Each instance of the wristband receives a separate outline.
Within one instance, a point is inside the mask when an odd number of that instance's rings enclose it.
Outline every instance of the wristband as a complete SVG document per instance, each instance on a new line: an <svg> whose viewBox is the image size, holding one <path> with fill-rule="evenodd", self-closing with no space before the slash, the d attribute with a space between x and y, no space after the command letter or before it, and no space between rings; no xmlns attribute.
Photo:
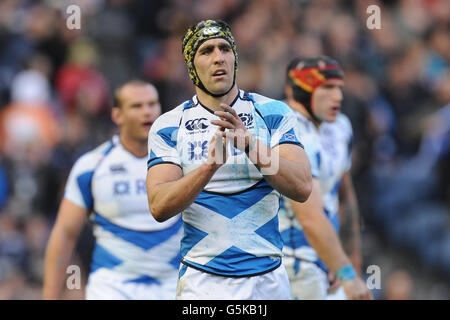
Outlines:
<svg viewBox="0 0 450 320"><path fill-rule="evenodd" d="M348 264L341 268L336 272L336 276L340 281L344 281L353 279L357 277L355 270L351 264Z"/></svg>

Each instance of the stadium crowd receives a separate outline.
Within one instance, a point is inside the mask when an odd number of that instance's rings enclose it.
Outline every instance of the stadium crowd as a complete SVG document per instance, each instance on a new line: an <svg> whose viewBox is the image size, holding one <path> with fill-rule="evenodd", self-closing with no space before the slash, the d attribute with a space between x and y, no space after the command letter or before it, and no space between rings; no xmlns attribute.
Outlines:
<svg viewBox="0 0 450 320"><path fill-rule="evenodd" d="M380 265L382 277L381 289L372 292L377 299L450 299L450 132L450 2L446 0L349 1L319 0L173 0L169 1L123 0L1 0L0 5L0 299L39 299L41 294L44 252L70 168L79 156L110 137L115 129L110 118L111 94L118 85L132 78L141 78L153 83L159 91L163 110L168 111L192 95L194 89L187 75L181 52L181 38L187 26L206 18L222 19L230 23L239 45L239 67L237 82L242 89L282 100L286 64L293 56L325 54L339 60L345 71L343 112L351 119L354 132L352 172L363 221L364 265ZM87 225L73 263L88 267L92 239ZM369 14L365 9L373 3L381 8L381 29L369 29L366 24ZM71 4L79 5L81 15L81 28L70 30L66 24L68 16L66 9ZM82 292L67 292L66 298L82 298Z"/></svg>

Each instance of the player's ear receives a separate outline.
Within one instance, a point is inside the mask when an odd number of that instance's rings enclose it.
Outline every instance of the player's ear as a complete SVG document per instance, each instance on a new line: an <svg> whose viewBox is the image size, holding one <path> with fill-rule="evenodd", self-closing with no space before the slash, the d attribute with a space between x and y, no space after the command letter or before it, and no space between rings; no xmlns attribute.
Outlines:
<svg viewBox="0 0 450 320"><path fill-rule="evenodd" d="M113 107L111 110L111 118L114 123L119 126L122 124L122 112L121 108L117 107Z"/></svg>

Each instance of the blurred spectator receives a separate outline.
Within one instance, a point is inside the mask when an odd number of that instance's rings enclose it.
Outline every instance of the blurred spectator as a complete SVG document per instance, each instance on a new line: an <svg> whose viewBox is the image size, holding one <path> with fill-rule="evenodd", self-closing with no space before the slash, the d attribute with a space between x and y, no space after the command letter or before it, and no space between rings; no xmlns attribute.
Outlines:
<svg viewBox="0 0 450 320"><path fill-rule="evenodd" d="M130 13L131 0L112 0L104 2L104 7L95 15L95 19L90 19L87 25L90 38L95 42L98 55L102 58L97 61L96 65L101 72L108 80L111 87L115 88L120 84L128 80L136 71L136 55L135 44L136 42L135 21Z"/></svg>
<svg viewBox="0 0 450 320"><path fill-rule="evenodd" d="M450 63L450 23L442 24L438 24L436 23L429 28L426 38L428 46L424 64L426 78L432 86L436 81L444 75L445 71L449 69Z"/></svg>
<svg viewBox="0 0 450 320"><path fill-rule="evenodd" d="M92 41L79 39L72 44L69 49L68 61L61 67L56 76L56 87L60 95L65 113L69 113L78 112L85 113L89 116L94 116L105 112L108 105L108 93L107 84L105 78L95 67L99 58L98 54Z"/></svg>
<svg viewBox="0 0 450 320"><path fill-rule="evenodd" d="M11 90L12 102L0 111L0 149L3 154L18 161L21 159L27 162L36 164L45 162L46 158L51 150L60 139L60 128L55 116L50 108L50 101L51 94L49 84L45 76L36 70L26 70L19 73L13 80Z"/></svg>
<svg viewBox="0 0 450 320"><path fill-rule="evenodd" d="M26 250L27 250L24 237L19 227L17 219L11 214L3 211L0 215L0 281L3 280L16 269L23 272L26 267Z"/></svg>
<svg viewBox="0 0 450 320"><path fill-rule="evenodd" d="M38 283L43 276L45 251L50 232L50 229L46 219L42 216L38 214L35 214L26 220L24 228L24 239L28 251L27 256L29 260L27 271L28 278L37 283Z"/></svg>
<svg viewBox="0 0 450 320"><path fill-rule="evenodd" d="M65 58L67 49L59 31L61 19L60 18L60 12L50 5L50 2L38 1L37 3L29 2L27 7L23 8L20 23L17 23L17 26L21 26L22 30L20 31L28 42L32 47L34 52L38 52L43 55L46 56L51 67L51 71L48 76L51 82L53 82L54 75L54 71L58 70Z"/></svg>
<svg viewBox="0 0 450 320"><path fill-rule="evenodd" d="M9 184L8 177L6 173L5 169L1 162L0 163L0 212L6 204L8 199L9 193Z"/></svg>

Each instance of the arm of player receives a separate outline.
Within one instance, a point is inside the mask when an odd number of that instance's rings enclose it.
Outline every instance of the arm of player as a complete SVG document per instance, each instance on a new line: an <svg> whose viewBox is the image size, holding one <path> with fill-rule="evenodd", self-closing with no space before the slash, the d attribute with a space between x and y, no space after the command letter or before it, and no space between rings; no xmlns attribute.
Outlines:
<svg viewBox="0 0 450 320"><path fill-rule="evenodd" d="M307 155L300 146L292 144L281 144L272 149L268 146L251 135L234 109L222 103L223 111L217 111L214 113L222 119L220 120L212 120L211 123L217 125L221 128L220 132L222 136L233 143L234 147L246 152L248 157L259 169L268 183L275 189L284 195L296 201L303 202L307 200L311 192L312 184L312 180L310 164Z"/></svg>
<svg viewBox="0 0 450 320"><path fill-rule="evenodd" d="M172 164L164 163L151 167L148 171L146 181L148 201L150 210L153 216L157 221L162 222L172 217L186 209L194 201L210 180L213 175L222 164L226 162L226 158L225 146L218 133L216 133L210 142L209 152L207 162L202 165L188 174L184 176L182 170L179 166ZM222 152L215 153L221 150Z"/></svg>
<svg viewBox="0 0 450 320"><path fill-rule="evenodd" d="M339 196L340 202L339 215L341 227L341 237L344 248L348 255L356 271L361 274L362 257L361 256L361 243L360 218L359 209L350 173L347 171L343 175L339 189Z"/></svg>
<svg viewBox="0 0 450 320"><path fill-rule="evenodd" d="M45 267L43 283L43 299L59 299L66 274L66 269L69 263L76 243L87 216L87 209L80 207L69 200L63 199L60 206L56 221L50 236L46 251L45 260Z"/></svg>
<svg viewBox="0 0 450 320"><path fill-rule="evenodd" d="M337 234L331 223L324 213L321 195L320 185L318 179L313 179L313 185L311 194L307 202L301 203L289 200L293 211L303 228L307 240L316 251L319 257L327 266L332 272L336 272L351 262L345 253L342 247ZM364 282L358 277L342 282L343 287L346 294L349 299L371 299L370 294Z"/></svg>
<svg viewBox="0 0 450 320"><path fill-rule="evenodd" d="M292 144L284 144L276 146L272 151L271 154L272 161L279 161L277 173L263 176L270 185L288 198L301 202L306 202L311 193L312 187L312 179L309 159L303 149L299 146ZM262 148L268 148L266 152L270 152L270 148L263 143L260 143Z"/></svg>

